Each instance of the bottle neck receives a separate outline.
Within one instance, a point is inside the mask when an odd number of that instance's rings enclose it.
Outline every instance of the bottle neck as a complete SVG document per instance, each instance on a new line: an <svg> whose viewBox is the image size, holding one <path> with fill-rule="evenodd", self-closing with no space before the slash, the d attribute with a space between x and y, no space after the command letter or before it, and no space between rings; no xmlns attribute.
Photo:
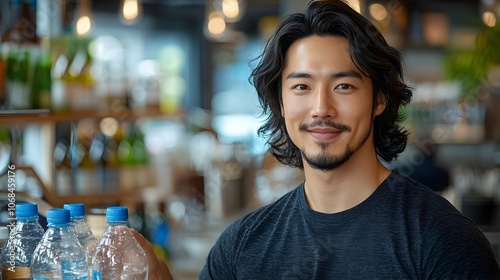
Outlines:
<svg viewBox="0 0 500 280"><path fill-rule="evenodd" d="M84 222L85 220L85 216L73 216L75 217L71 217L71 222Z"/></svg>
<svg viewBox="0 0 500 280"><path fill-rule="evenodd" d="M70 223L70 224L70 225L74 231L77 235L82 235L82 234L86 236L87 235L93 234L89 226L86 222L84 218L73 219L73 217Z"/></svg>
<svg viewBox="0 0 500 280"><path fill-rule="evenodd" d="M16 220L17 222L21 223L38 222L38 215L33 215L35 216L21 217L17 217Z"/></svg>
<svg viewBox="0 0 500 280"><path fill-rule="evenodd" d="M52 223L49 223L48 226L50 228L65 228L70 226L70 223L60 223L56 224Z"/></svg>
<svg viewBox="0 0 500 280"><path fill-rule="evenodd" d="M107 222L109 226L128 226L128 222L126 221L110 221L108 220Z"/></svg>

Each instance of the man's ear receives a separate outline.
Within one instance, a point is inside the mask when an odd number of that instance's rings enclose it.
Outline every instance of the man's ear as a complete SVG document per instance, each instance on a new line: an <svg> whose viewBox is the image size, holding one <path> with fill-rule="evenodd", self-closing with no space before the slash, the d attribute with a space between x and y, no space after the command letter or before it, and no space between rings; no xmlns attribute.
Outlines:
<svg viewBox="0 0 500 280"><path fill-rule="evenodd" d="M377 116L381 114L385 109L387 105L386 99L385 96L382 91L379 91L377 94L376 102L374 110L374 116Z"/></svg>

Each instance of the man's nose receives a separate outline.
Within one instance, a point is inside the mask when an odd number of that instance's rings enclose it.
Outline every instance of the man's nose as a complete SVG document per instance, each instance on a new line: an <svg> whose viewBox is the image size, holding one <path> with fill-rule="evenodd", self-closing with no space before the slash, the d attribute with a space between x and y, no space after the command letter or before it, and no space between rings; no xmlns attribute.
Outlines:
<svg viewBox="0 0 500 280"><path fill-rule="evenodd" d="M333 97L333 92L326 88L319 88L314 92L313 97L311 112L313 118L330 118L335 117L336 114L335 101Z"/></svg>

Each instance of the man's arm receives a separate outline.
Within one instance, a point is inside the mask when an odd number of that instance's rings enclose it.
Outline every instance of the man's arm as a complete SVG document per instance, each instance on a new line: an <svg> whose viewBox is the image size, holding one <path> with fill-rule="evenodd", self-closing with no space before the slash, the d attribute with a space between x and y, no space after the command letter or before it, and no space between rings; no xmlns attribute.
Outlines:
<svg viewBox="0 0 500 280"><path fill-rule="evenodd" d="M423 267L423 278L428 279L500 279L500 269L496 260L490 244L484 235L474 223L465 217L454 215L449 215L437 221L429 235L424 241L425 244L423 254L424 258Z"/></svg>
<svg viewBox="0 0 500 280"><path fill-rule="evenodd" d="M131 228L131 231L145 252L147 256L148 260L148 280L173 280L171 274L167 265L165 261L159 258L155 253L149 241L137 231Z"/></svg>

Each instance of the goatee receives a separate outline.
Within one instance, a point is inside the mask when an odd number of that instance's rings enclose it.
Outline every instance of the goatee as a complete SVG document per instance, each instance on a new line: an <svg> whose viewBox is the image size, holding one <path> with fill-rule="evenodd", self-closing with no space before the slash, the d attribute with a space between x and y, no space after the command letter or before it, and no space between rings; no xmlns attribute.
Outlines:
<svg viewBox="0 0 500 280"><path fill-rule="evenodd" d="M323 143L319 145L322 146L322 150L320 154L314 157L310 157L302 150L301 153L306 162L314 169L317 169L326 172L336 169L341 166L351 158L354 152L351 147L347 146L345 151L342 155L338 156L328 155L326 147L328 144Z"/></svg>

